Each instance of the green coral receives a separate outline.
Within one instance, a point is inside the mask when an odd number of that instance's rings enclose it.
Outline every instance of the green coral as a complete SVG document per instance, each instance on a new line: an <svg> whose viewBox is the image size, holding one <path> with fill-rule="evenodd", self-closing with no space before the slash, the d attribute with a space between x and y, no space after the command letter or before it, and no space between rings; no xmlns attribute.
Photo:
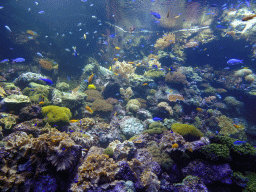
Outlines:
<svg viewBox="0 0 256 192"><path fill-rule="evenodd" d="M11 116L6 116L8 117L4 117L0 119L0 121L3 125L4 123L4 128L7 129L11 129L14 124L15 126L16 122L15 118L14 118Z"/></svg>
<svg viewBox="0 0 256 192"><path fill-rule="evenodd" d="M230 151L228 147L225 145L213 143L213 144L208 145L203 147L198 151L203 154L207 160L214 161L214 162L219 161L227 161L231 159L230 155Z"/></svg>
<svg viewBox="0 0 256 192"><path fill-rule="evenodd" d="M210 95L214 95L216 91L215 88L211 87L209 87L205 89L204 92L205 94Z"/></svg>
<svg viewBox="0 0 256 192"><path fill-rule="evenodd" d="M71 116L72 118L72 113L71 113L69 108L56 106L51 105L49 106L42 107L42 113L43 115L47 115L47 119L50 124L55 125L61 125L68 124L70 120Z"/></svg>
<svg viewBox="0 0 256 192"><path fill-rule="evenodd" d="M156 144L152 143L154 144L149 145L147 149L151 155L152 155L154 160L159 163L164 170L170 170L171 168L174 164L173 160L170 158L168 154L162 151L160 147L159 148Z"/></svg>
<svg viewBox="0 0 256 192"><path fill-rule="evenodd" d="M149 125L149 129L148 129L142 132L145 134L145 133L152 134L157 134L161 133L166 130L168 130L160 123L158 122L154 122Z"/></svg>
<svg viewBox="0 0 256 192"><path fill-rule="evenodd" d="M175 132L183 136L183 138L187 141L192 141L199 140L201 136L202 137L204 136L202 132L199 130L193 125L183 124L176 123L172 125L171 130L172 128L173 132Z"/></svg>
<svg viewBox="0 0 256 192"><path fill-rule="evenodd" d="M248 175L246 175L249 180L249 183L248 181L247 186L245 190L243 191L246 192L256 192L256 173L252 172L248 173L246 174Z"/></svg>
<svg viewBox="0 0 256 192"><path fill-rule="evenodd" d="M152 69L150 70L145 72L144 75L148 77L155 78L163 78L165 76L164 71L157 69L158 70Z"/></svg>
<svg viewBox="0 0 256 192"><path fill-rule="evenodd" d="M43 97L44 104L49 104L49 102L50 102L48 98L50 93L49 88L46 86L39 86L34 88L30 88L26 87L23 91L23 94L29 96L30 99L32 103L39 103L40 101L39 97L40 98Z"/></svg>
<svg viewBox="0 0 256 192"><path fill-rule="evenodd" d="M109 157L113 157L114 153L113 149L109 147L105 149L104 148L103 154L105 154L109 156Z"/></svg>

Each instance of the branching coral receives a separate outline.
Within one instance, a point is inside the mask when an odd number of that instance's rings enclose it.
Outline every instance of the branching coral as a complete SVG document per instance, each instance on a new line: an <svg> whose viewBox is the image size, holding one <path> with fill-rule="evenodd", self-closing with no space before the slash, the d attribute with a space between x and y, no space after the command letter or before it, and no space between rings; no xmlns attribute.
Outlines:
<svg viewBox="0 0 256 192"><path fill-rule="evenodd" d="M170 46L170 45L175 43L175 34L171 33L165 33L162 38L157 39L156 43L155 43L154 47L157 48L163 49L169 46Z"/></svg>
<svg viewBox="0 0 256 192"><path fill-rule="evenodd" d="M131 87L126 88L128 89L120 88L120 93L125 99L126 100L128 101L134 94L131 88Z"/></svg>
<svg viewBox="0 0 256 192"><path fill-rule="evenodd" d="M124 61L122 62L116 61L114 66L112 68L114 72L118 74L122 77L125 78L129 78L133 73L134 75L134 73L136 69L136 67L132 66L134 65L129 64Z"/></svg>

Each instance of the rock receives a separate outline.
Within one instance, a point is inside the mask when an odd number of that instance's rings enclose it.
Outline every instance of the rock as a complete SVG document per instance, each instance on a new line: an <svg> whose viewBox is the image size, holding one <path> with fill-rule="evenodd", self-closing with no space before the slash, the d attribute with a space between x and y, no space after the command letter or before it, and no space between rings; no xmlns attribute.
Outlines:
<svg viewBox="0 0 256 192"><path fill-rule="evenodd" d="M22 95L10 95L3 99L3 100L9 110L16 110L21 108L25 106L25 105L30 103L30 100L28 96Z"/></svg>

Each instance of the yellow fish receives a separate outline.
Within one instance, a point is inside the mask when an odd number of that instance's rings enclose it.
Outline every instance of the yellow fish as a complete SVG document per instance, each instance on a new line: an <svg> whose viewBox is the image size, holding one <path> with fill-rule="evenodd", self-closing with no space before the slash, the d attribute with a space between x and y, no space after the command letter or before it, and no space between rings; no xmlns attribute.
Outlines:
<svg viewBox="0 0 256 192"><path fill-rule="evenodd" d="M117 72L116 74L115 72L114 75L118 76Z"/></svg>
<svg viewBox="0 0 256 192"><path fill-rule="evenodd" d="M112 67L110 65L109 70L112 70Z"/></svg>
<svg viewBox="0 0 256 192"><path fill-rule="evenodd" d="M144 86L148 85L148 83L144 83L144 84L141 85Z"/></svg>
<svg viewBox="0 0 256 192"><path fill-rule="evenodd" d="M243 69L249 69L249 67L243 67Z"/></svg>
<svg viewBox="0 0 256 192"><path fill-rule="evenodd" d="M78 120L70 120L70 123L74 123L80 121Z"/></svg>
<svg viewBox="0 0 256 192"><path fill-rule="evenodd" d="M181 16L179 15L174 18L176 19L180 17Z"/></svg>
<svg viewBox="0 0 256 192"><path fill-rule="evenodd" d="M115 112L114 115L115 117L117 114L117 112Z"/></svg>
<svg viewBox="0 0 256 192"><path fill-rule="evenodd" d="M115 47L116 50L120 50L122 48L118 47Z"/></svg>
<svg viewBox="0 0 256 192"><path fill-rule="evenodd" d="M44 103L44 101L39 102L40 105L43 105Z"/></svg>
<svg viewBox="0 0 256 192"><path fill-rule="evenodd" d="M85 109L92 114L93 112L93 110L88 106L86 106Z"/></svg>
<svg viewBox="0 0 256 192"><path fill-rule="evenodd" d="M82 35L84 36L84 39L86 39L86 34Z"/></svg>
<svg viewBox="0 0 256 192"><path fill-rule="evenodd" d="M128 64L134 64L134 62L128 62Z"/></svg>
<svg viewBox="0 0 256 192"><path fill-rule="evenodd" d="M88 79L88 84L91 84L94 77L94 76L93 72L90 77Z"/></svg>
<svg viewBox="0 0 256 192"><path fill-rule="evenodd" d="M118 58L113 58L114 61L118 61Z"/></svg>

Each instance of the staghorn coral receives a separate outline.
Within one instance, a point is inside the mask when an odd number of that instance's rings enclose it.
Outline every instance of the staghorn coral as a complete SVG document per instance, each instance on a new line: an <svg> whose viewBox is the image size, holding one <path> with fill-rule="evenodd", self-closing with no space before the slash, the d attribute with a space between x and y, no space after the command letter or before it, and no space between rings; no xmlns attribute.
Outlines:
<svg viewBox="0 0 256 192"><path fill-rule="evenodd" d="M162 37L162 38L157 39L157 40L154 46L156 48L163 49L175 43L175 34L171 33L165 33Z"/></svg>
<svg viewBox="0 0 256 192"><path fill-rule="evenodd" d="M162 108L163 108L167 111L168 111L170 115L173 115L173 111L171 106L169 106L167 102L160 102L157 106L157 107Z"/></svg>
<svg viewBox="0 0 256 192"><path fill-rule="evenodd" d="M78 181L77 183L73 183L70 189L72 191L83 191L92 187L96 187L102 184L105 184L114 181L115 177L119 170L118 166L112 158L109 158L109 156L104 154L98 155L100 154L91 154L85 159L83 163L78 169Z"/></svg>
<svg viewBox="0 0 256 192"><path fill-rule="evenodd" d="M123 78L129 78L133 73L134 75L134 73L136 69L136 67L132 66L134 65L129 64L124 61L122 62L116 61L113 67L112 66L113 72L114 72L118 74Z"/></svg>

